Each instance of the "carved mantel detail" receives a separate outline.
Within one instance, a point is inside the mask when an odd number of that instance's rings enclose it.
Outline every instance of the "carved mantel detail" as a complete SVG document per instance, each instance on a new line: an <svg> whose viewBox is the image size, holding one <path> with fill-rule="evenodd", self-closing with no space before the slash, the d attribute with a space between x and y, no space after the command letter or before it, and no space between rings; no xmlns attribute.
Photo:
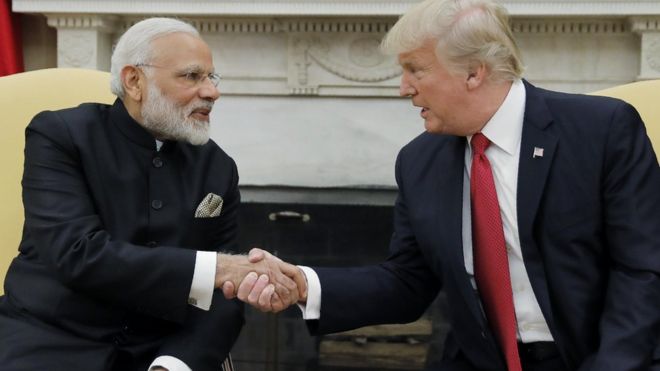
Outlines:
<svg viewBox="0 0 660 371"><path fill-rule="evenodd" d="M74 14L47 14L47 21L49 26L59 29L63 28L72 29L83 29L87 30L92 29L108 33L112 33L116 31L116 26L119 16L109 15Z"/></svg>
<svg viewBox="0 0 660 371"><path fill-rule="evenodd" d="M346 19L292 19L270 18L209 18L183 17L181 18L191 23L202 33L321 33L325 34L348 33L369 33L381 35L386 34L395 22L395 18L385 18L376 20ZM513 18L511 23L514 33L535 34L563 34L572 33L595 34L618 34L631 32L631 26L629 20L622 18L599 18L573 19L568 18L550 19L522 18ZM117 28L116 32L121 33L144 17L124 17Z"/></svg>
<svg viewBox="0 0 660 371"><path fill-rule="evenodd" d="M660 38L656 37L648 43L646 57L646 61L651 68L656 72L660 73Z"/></svg>
<svg viewBox="0 0 660 371"><path fill-rule="evenodd" d="M101 69L108 69L112 35L116 30L118 16L110 15L68 14L47 14L48 25L57 29L58 47L58 67L75 67Z"/></svg>
<svg viewBox="0 0 660 371"><path fill-rule="evenodd" d="M630 19L633 31L641 36L641 59L640 74L638 79L642 80L647 79L655 79L660 78L660 16L656 17L635 17Z"/></svg>
<svg viewBox="0 0 660 371"><path fill-rule="evenodd" d="M348 56L347 60L343 60L332 53L328 44L320 39L316 39L309 49L308 53L323 69L335 75L350 81L362 83L367 83L380 82L391 79L400 75L401 71L400 67L393 62L392 58L385 56L379 52L379 39L371 37L369 38L358 38L354 40L348 45L341 46L348 49Z"/></svg>
<svg viewBox="0 0 660 371"><path fill-rule="evenodd" d="M343 89L353 89L352 95L362 95L369 94L382 95L381 91L385 88L391 90L396 87L397 81L389 81L401 75L401 70L392 57L383 55L380 51L379 46L382 35L364 34L351 34L335 37L318 34L294 34L289 36L289 68L288 83L291 94L300 95L323 95L323 86L330 86Z"/></svg>
<svg viewBox="0 0 660 371"><path fill-rule="evenodd" d="M71 67L84 67L93 64L93 58L96 51L89 47L90 46L95 44L95 35L88 33L70 33L64 32L60 35L58 35L58 65L61 65Z"/></svg>
<svg viewBox="0 0 660 371"><path fill-rule="evenodd" d="M660 31L660 15L655 17L631 17L630 21L633 31L638 33L651 32L656 32Z"/></svg>
<svg viewBox="0 0 660 371"><path fill-rule="evenodd" d="M616 34L629 33L630 29L629 22L625 19L593 19L589 18L585 19L544 19L525 18L521 19L512 19L512 29L515 34Z"/></svg>
<svg viewBox="0 0 660 371"><path fill-rule="evenodd" d="M219 66L224 76L223 93L242 95L397 96L398 78L401 72L394 57L382 55L378 47L382 36L387 33L397 19L392 15L383 15L376 17L327 15L323 16L272 16L201 15L184 13L180 16L195 26L226 64ZM642 35L639 50L640 69L637 79L660 78L660 15L644 15L629 17L617 15L544 17L532 16L537 10L521 11L522 7L537 4L523 0L511 1L513 33L522 37L565 38L605 35L619 37L636 34ZM103 14L49 13L48 24L58 29L58 65L104 69L109 69L109 58L113 42L126 29L148 15L138 14ZM283 46L279 49L268 49L268 55L260 55L258 49L240 51L241 57L232 59L233 50L227 48L236 37L258 45L264 42ZM276 67L268 67L266 72L255 71L255 66L241 62L249 53L263 63L278 60L285 60ZM580 6L587 6L589 2L581 1ZM645 6L653 3L641 1Z"/></svg>

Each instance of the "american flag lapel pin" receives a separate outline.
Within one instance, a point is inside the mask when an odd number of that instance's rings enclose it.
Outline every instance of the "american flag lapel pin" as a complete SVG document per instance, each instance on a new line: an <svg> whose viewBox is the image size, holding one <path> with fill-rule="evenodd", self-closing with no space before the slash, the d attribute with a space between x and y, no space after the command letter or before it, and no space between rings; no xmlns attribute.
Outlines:
<svg viewBox="0 0 660 371"><path fill-rule="evenodd" d="M544 149L539 147L534 147L533 155L533 159L534 158L540 157L539 158L543 157L544 151Z"/></svg>

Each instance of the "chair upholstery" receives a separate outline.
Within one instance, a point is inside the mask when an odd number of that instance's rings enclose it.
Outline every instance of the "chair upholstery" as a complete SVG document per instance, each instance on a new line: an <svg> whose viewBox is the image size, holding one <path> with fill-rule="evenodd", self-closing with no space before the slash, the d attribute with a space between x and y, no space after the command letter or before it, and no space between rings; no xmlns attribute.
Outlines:
<svg viewBox="0 0 660 371"><path fill-rule="evenodd" d="M660 80L648 80L644 81L635 82L610 88L592 93L594 95L600 95L613 97L621 99L633 105L640 114L643 120L657 156L660 156L660 102L658 98L660 97Z"/></svg>
<svg viewBox="0 0 660 371"><path fill-rule="evenodd" d="M116 97L110 93L110 73L92 70L60 68L33 71L0 77L0 110L3 116L4 125L0 141L0 205L0 282L4 282L5 275L11 261L16 255L21 236L24 217L21 196L21 180L23 169L24 132L27 125L36 114L45 110L53 110L76 106L84 102L93 102L112 103ZM5 291L0 286L0 296Z"/></svg>

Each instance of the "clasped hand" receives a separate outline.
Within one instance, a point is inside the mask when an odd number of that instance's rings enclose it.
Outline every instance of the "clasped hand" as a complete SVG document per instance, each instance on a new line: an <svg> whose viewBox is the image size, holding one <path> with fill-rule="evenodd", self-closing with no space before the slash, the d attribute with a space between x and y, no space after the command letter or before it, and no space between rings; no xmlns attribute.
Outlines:
<svg viewBox="0 0 660 371"><path fill-rule="evenodd" d="M216 287L222 288L224 296L228 299L236 298L247 303L264 312L279 312L296 303L306 301L307 291L307 284L305 276L301 269L296 266L285 262L266 251L253 247L248 256L219 254L218 259L218 267L216 277Z"/></svg>

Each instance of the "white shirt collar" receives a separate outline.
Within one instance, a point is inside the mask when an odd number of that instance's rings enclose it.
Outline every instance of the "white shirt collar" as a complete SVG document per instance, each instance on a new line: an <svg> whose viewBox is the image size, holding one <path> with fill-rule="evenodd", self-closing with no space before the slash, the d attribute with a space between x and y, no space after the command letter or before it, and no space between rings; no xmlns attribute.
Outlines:
<svg viewBox="0 0 660 371"><path fill-rule="evenodd" d="M518 79L513 81L510 89L503 103L481 131L492 143L511 155L515 155L521 139L524 116L526 97L526 92L522 80ZM471 138L469 135L468 142Z"/></svg>

